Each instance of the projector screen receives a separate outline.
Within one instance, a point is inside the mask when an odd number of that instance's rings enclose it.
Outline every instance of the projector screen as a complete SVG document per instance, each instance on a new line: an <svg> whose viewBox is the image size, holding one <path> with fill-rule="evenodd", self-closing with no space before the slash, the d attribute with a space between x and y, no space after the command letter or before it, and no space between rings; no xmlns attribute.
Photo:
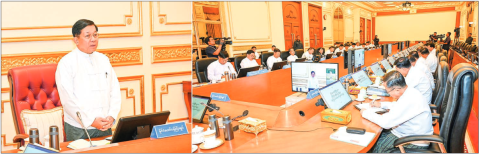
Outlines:
<svg viewBox="0 0 480 155"><path fill-rule="evenodd" d="M402 41L406 40L415 41L423 41L428 40L429 35L436 31L438 35L439 34L445 34L450 31L454 36L454 31L456 20L456 11L445 11L447 12L425 13L413 14L397 15L381 16L377 16L375 22L375 34L379 36L380 42L385 41Z"/></svg>

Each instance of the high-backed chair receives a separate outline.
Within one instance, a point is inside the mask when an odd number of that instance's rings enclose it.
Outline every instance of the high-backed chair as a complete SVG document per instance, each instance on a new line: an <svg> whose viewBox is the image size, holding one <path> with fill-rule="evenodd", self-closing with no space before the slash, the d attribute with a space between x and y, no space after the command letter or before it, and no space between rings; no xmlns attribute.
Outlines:
<svg viewBox="0 0 480 155"><path fill-rule="evenodd" d="M242 55L240 56L236 56L234 59L234 63L236 71L239 72L239 71L241 67L240 65L242 60L246 58L246 55Z"/></svg>
<svg viewBox="0 0 480 155"><path fill-rule="evenodd" d="M463 153L466 128L471 110L474 92L474 83L478 77L478 70L470 64L466 63L460 63L452 68L452 69L449 73L446 84L445 95L442 102L439 120L440 131L439 135L421 136L408 136L397 139L394 143L394 146L401 148L393 150L391 152L423 153L445 152L452 153ZM416 141L426 141L431 143L427 150L413 149L406 149L402 147L402 145Z"/></svg>
<svg viewBox="0 0 480 155"><path fill-rule="evenodd" d="M21 144L17 146L25 144L22 138L28 137L28 133L25 132L25 126L22 121L21 112L24 110L38 110L38 111L51 109L62 106L56 84L55 77L55 73L57 68L57 64L46 64L40 65L25 66L13 68L8 71L8 79L10 86L10 100L12 113L14 121L14 125L17 136L15 136L13 142ZM66 137L64 131L62 131L64 136L64 141L66 141Z"/></svg>
<svg viewBox="0 0 480 155"><path fill-rule="evenodd" d="M262 65L265 67L269 67L267 65L267 61L268 57L272 56L274 53L275 52L264 52L266 53L262 53L261 58Z"/></svg>
<svg viewBox="0 0 480 155"><path fill-rule="evenodd" d="M217 60L217 58L205 58L197 60L195 64L196 64L195 70L198 80L199 83L207 82L211 82L208 79L208 77L207 68L209 64Z"/></svg>
<svg viewBox="0 0 480 155"><path fill-rule="evenodd" d="M435 89L433 90L431 103L436 106L436 111L440 111L441 107L440 106L443 99L443 97L445 93L445 89L446 81L448 76L449 70L449 66L447 62L441 61L440 61L438 67L437 65L437 69L436 73L437 79L435 85Z"/></svg>
<svg viewBox="0 0 480 155"><path fill-rule="evenodd" d="M286 60L290 54L289 55L289 51L282 51L280 57L283 59L281 60Z"/></svg>
<svg viewBox="0 0 480 155"><path fill-rule="evenodd" d="M295 50L295 55L299 58L301 58L304 52L304 50L302 49L299 49Z"/></svg>

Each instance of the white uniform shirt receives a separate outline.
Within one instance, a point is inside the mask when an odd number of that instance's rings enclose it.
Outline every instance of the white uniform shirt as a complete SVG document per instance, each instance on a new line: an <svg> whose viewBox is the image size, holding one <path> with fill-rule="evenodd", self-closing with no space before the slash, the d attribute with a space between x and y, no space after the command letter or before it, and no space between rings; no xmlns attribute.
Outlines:
<svg viewBox="0 0 480 155"><path fill-rule="evenodd" d="M418 60L417 59L417 63L421 63L428 67L426 63L426 59L421 56L420 56ZM429 70L430 72L430 69Z"/></svg>
<svg viewBox="0 0 480 155"><path fill-rule="evenodd" d="M355 47L351 46L347 49L351 50L349 49L355 49L353 48Z"/></svg>
<svg viewBox="0 0 480 155"><path fill-rule="evenodd" d="M259 59L260 55L258 52L255 52L255 56L256 58L254 59Z"/></svg>
<svg viewBox="0 0 480 155"><path fill-rule="evenodd" d="M311 54L307 51L305 51L302 56L302 58L306 58L307 61L312 60L313 56L313 54Z"/></svg>
<svg viewBox="0 0 480 155"><path fill-rule="evenodd" d="M221 78L223 75L225 71L229 71L229 73L236 73L236 70L235 72L234 68L230 62L228 62L223 65L217 60L213 62L207 67L208 77L208 78L210 81L217 80L215 81L221 80Z"/></svg>
<svg viewBox="0 0 480 155"><path fill-rule="evenodd" d="M380 108L386 109L390 109L389 112L382 115L376 114L374 110L369 109L365 110L362 114L363 117L373 122L381 127L385 129L391 129L392 134L400 138L402 137L414 135L433 135L432 117L430 109L426 102L422 97L421 93L417 90L409 86L405 91L403 95L396 102L390 103L382 103ZM428 146L428 144L420 144L416 143L415 145L424 146Z"/></svg>
<svg viewBox="0 0 480 155"><path fill-rule="evenodd" d="M424 97L426 102L429 104L431 103L432 91L430 80L427 77L424 72L415 67L411 67L407 75L407 77L405 77L405 80L408 86L416 89L420 92L421 92L423 97Z"/></svg>
<svg viewBox="0 0 480 155"><path fill-rule="evenodd" d="M346 50L345 49L344 47L341 51L338 47L335 51L335 54L339 52L343 52L342 53Z"/></svg>
<svg viewBox="0 0 480 155"><path fill-rule="evenodd" d="M256 60L255 59L249 60L248 58L244 58L241 62L240 64L241 68L247 68L251 67L258 66L258 64Z"/></svg>
<svg viewBox="0 0 480 155"><path fill-rule="evenodd" d="M291 55L287 57L287 61L290 62L295 62L297 58L298 59L299 58L295 55Z"/></svg>
<svg viewBox="0 0 480 155"><path fill-rule="evenodd" d="M267 64L269 71L272 69L274 63L276 62L280 62L282 61L281 57L275 58L273 55L271 56L267 59Z"/></svg>
<svg viewBox="0 0 480 155"><path fill-rule="evenodd" d="M435 88L435 85L433 76L430 71L425 64L421 63L416 63L414 67L418 69L419 70L420 70L426 75L430 82L432 90Z"/></svg>
<svg viewBox="0 0 480 155"><path fill-rule="evenodd" d="M367 47L375 47L375 45L373 44L371 44Z"/></svg>
<svg viewBox="0 0 480 155"><path fill-rule="evenodd" d="M63 57L58 64L55 75L57 87L64 110L64 121L69 124L78 128L83 128L77 116L76 111L80 112L82 119L82 123L89 129L97 129L91 126L91 125L97 117L105 118L110 116L116 120L121 108L121 99L120 88L118 80L114 70L111 65L107 56L98 52L94 52L91 54L84 53L77 48Z"/></svg>
<svg viewBox="0 0 480 155"><path fill-rule="evenodd" d="M309 89L312 88L314 89L319 88L319 84L317 79L316 78L312 78L310 74L310 76L308 80L308 87Z"/></svg>
<svg viewBox="0 0 480 155"><path fill-rule="evenodd" d="M426 64L428 68L429 68L432 73L434 73L437 67L438 61L438 60L435 54L436 54L436 49L433 49L429 54L426 59Z"/></svg>

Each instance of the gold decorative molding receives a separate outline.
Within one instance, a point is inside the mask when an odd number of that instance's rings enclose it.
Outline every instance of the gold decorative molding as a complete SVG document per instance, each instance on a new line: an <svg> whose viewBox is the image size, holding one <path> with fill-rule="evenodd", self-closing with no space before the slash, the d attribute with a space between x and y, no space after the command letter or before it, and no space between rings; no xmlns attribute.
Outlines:
<svg viewBox="0 0 480 155"><path fill-rule="evenodd" d="M188 34L191 35L191 30L184 30L166 31L154 31L153 26L154 28L154 24L153 19L154 18L153 13L153 2L149 2L150 9L149 14L150 12L150 35L153 36L173 35L184 35ZM160 14L160 9L158 9L158 16L161 17L165 18L165 19L162 20L162 18L159 19L159 23L162 24L165 22L166 18L167 14ZM186 22L181 22L177 23L173 22L175 24L170 23L169 25L182 24L186 24L188 23ZM160 8L159 3L158 1L158 8ZM191 24L191 22L190 22L187 24Z"/></svg>
<svg viewBox="0 0 480 155"><path fill-rule="evenodd" d="M38 36L16 37L2 37L1 40L2 43L15 42L20 42L41 41L46 41L65 40L69 40L73 38L71 34L67 35L62 35L42 36ZM102 38L106 38L125 37L131 37L142 36L143 34L142 25L142 13L141 15L142 7L142 2L137 2L137 6L139 18L139 21L138 19L139 25L138 32L115 33L103 33L98 37ZM67 26L61 26L57 27L53 26L48 26L50 27L35 27L34 29L56 28L71 28L71 26L65 27ZM132 10L132 15L125 15L125 17L133 17L133 8ZM101 25L104 26L111 26L115 24L110 24L108 25ZM2 30L4 29L3 27ZM5 28L8 29L10 28Z"/></svg>
<svg viewBox="0 0 480 155"><path fill-rule="evenodd" d="M9 93L10 92L10 88L1 88L1 93Z"/></svg>
<svg viewBox="0 0 480 155"><path fill-rule="evenodd" d="M161 91L164 91L166 89L164 84L163 86L162 84L161 89Z"/></svg>
<svg viewBox="0 0 480 155"><path fill-rule="evenodd" d="M120 88L120 91L125 91L126 93L126 99L133 99L133 114L136 115L136 110L135 97L134 95L130 94L131 95L133 96L129 96L129 92L128 89L129 88ZM131 89L129 90L134 90L132 89Z"/></svg>
<svg viewBox="0 0 480 155"><path fill-rule="evenodd" d="M141 110L141 114L145 114L145 103L144 98L145 100L144 91L144 75L139 75L137 76L132 76L122 77L118 77L118 81L120 82L131 81L140 81L140 97L141 105L140 103ZM134 105L135 107L135 104Z"/></svg>
<svg viewBox="0 0 480 155"><path fill-rule="evenodd" d="M4 113L4 104L11 101L7 100L2 100L1 103L1 113Z"/></svg>
<svg viewBox="0 0 480 155"><path fill-rule="evenodd" d="M449 7L453 7L461 5L463 3L462 1L458 1L458 2L453 1L451 2L437 3L425 4L419 5L415 5L415 9L425 9L436 8ZM395 11L399 11L399 9L395 7L391 7L393 8L389 8L375 9L372 11L378 12Z"/></svg>
<svg viewBox="0 0 480 155"><path fill-rule="evenodd" d="M62 57L69 53L71 51L62 51L58 52L44 52L36 53L14 54L2 54L2 75L6 75L9 69L16 67L32 65L49 64L56 64L60 61ZM143 64L142 54L141 47L135 47L131 48L126 48L104 49L100 49L96 51L106 55L109 59L112 66L121 66L136 65Z"/></svg>
<svg viewBox="0 0 480 155"><path fill-rule="evenodd" d="M186 75L190 75L193 73L190 71L184 71L182 72L174 72L168 73L152 74L152 89L153 107L153 112L156 112L156 94L155 79L160 78L169 77L182 76ZM160 111L163 111L162 106L161 95L160 98ZM167 89L168 91L168 88Z"/></svg>
<svg viewBox="0 0 480 155"><path fill-rule="evenodd" d="M130 18L127 19L127 24L130 25L132 24L132 19Z"/></svg>
<svg viewBox="0 0 480 155"><path fill-rule="evenodd" d="M237 46L233 46L233 51L245 51L250 50L252 46L256 46L256 49L270 49L272 46L272 44L263 44L261 45L247 45Z"/></svg>
<svg viewBox="0 0 480 155"><path fill-rule="evenodd" d="M168 94L169 93L168 91L168 87L171 85L176 85L180 84L180 85L184 83L182 82L173 82L171 83L167 83L166 85L162 85L162 92L160 92L160 111L163 111L163 104L162 97L164 94ZM169 117L168 122L171 122L172 120L171 121ZM178 119L175 119L175 121L178 121ZM164 89L166 90L163 90Z"/></svg>
<svg viewBox="0 0 480 155"><path fill-rule="evenodd" d="M152 63L162 63L166 62L183 61L191 61L191 45L189 44L185 44L181 45L178 45L152 46Z"/></svg>
<svg viewBox="0 0 480 155"><path fill-rule="evenodd" d="M15 146L18 144L14 143L6 143L6 134L2 134L1 137L2 137L3 145L4 146Z"/></svg>
<svg viewBox="0 0 480 155"><path fill-rule="evenodd" d="M134 93L134 89L130 89L128 93L131 95L135 94Z"/></svg>

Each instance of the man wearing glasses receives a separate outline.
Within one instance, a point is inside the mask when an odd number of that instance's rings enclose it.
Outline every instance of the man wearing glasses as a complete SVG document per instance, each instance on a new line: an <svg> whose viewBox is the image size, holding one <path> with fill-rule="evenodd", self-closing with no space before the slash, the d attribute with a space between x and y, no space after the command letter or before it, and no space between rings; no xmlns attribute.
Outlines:
<svg viewBox="0 0 480 155"><path fill-rule="evenodd" d="M121 97L119 83L116 74L109 61L109 58L103 54L96 51L98 44L98 29L94 22L86 19L80 19L72 27L73 40L77 48L66 55L59 61L55 75L57 87L62 105L64 109L64 128L66 135L67 141L71 141L79 139L86 139L87 135L81 126L85 126L90 137L99 137L112 135L111 127L113 126L121 108ZM82 115L80 120L77 116L78 111Z"/></svg>
<svg viewBox="0 0 480 155"><path fill-rule="evenodd" d="M391 129L389 130L383 130L376 143L373 149L372 153L386 153L391 151L391 149L395 149L394 142L399 138L414 135L433 135L432 117L430 109L420 92L416 89L407 84L402 74L397 71L391 71L385 75L382 81L384 86L391 97L398 100L395 102L375 102L370 106L389 110L390 111L382 115L375 113L375 109L361 109L360 114L361 112L362 117L371 121L385 129ZM429 143L417 142L403 145L404 148L419 149L428 149Z"/></svg>

